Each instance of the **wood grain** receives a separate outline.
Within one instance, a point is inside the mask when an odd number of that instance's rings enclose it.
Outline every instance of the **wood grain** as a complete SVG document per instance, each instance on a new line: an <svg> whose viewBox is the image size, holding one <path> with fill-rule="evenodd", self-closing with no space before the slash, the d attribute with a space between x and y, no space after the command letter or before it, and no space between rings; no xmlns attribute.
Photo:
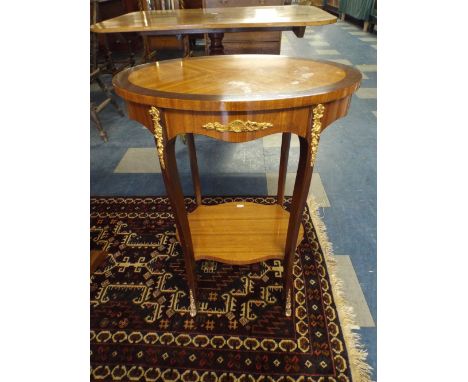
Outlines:
<svg viewBox="0 0 468 382"><path fill-rule="evenodd" d="M279 55L281 47L280 44L280 40L276 41L258 41L254 40L248 41L240 41L224 42L225 38L223 41L224 50L224 54L240 54L238 53L247 54L272 54ZM257 35L262 34L259 32L254 34Z"/></svg>
<svg viewBox="0 0 468 382"><path fill-rule="evenodd" d="M316 7L315 6L271 6L237 7L198 9L186 9L151 11L133 12L91 25L91 31L97 33L140 32L169 32L198 33L215 29L238 28L263 28L284 27L289 28L301 26L315 26L336 23L336 17Z"/></svg>
<svg viewBox="0 0 468 382"><path fill-rule="evenodd" d="M248 264L271 259L284 259L284 249L289 218L289 213L277 205L264 205L247 202L233 202L210 206L202 205L188 215L195 260L208 259L231 264ZM302 239L303 231L302 226L297 241L297 245Z"/></svg>
<svg viewBox="0 0 468 382"><path fill-rule="evenodd" d="M333 62L274 55L228 55L170 60L137 66L123 71L114 77L113 84L117 93L128 100L158 107L182 110L220 110L233 111L289 108L327 102L351 95L358 87L362 76L358 69Z"/></svg>
<svg viewBox="0 0 468 382"><path fill-rule="evenodd" d="M310 107L303 107L299 108L290 108L279 110L272 110L244 112L201 112L171 109L165 109L164 117L166 122L167 138L171 139L181 134L193 133L208 136L217 139L232 142L246 142L276 133L289 132L300 136L307 137L309 127L308 120L310 113ZM272 123L274 127L253 132L237 133L222 133L212 130L203 129L204 124L215 121L227 123L238 119ZM327 108L322 119L322 128L324 129L334 121L346 115L350 102L351 96L327 103ZM154 133L148 105L127 101L126 105L129 118L139 122Z"/></svg>
<svg viewBox="0 0 468 382"><path fill-rule="evenodd" d="M90 274L92 275L99 267L104 261L107 256L107 252L100 250L91 250L90 253Z"/></svg>

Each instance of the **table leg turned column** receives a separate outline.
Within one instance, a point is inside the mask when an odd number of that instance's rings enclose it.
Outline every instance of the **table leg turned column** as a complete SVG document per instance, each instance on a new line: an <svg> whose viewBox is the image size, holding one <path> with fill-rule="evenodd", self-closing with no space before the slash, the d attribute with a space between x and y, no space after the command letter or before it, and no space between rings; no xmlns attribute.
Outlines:
<svg viewBox="0 0 468 382"><path fill-rule="evenodd" d="M210 47L209 54L212 55L223 55L224 53L224 47L222 44L222 40L224 36L224 33L209 33L208 35L210 39Z"/></svg>
<svg viewBox="0 0 468 382"><path fill-rule="evenodd" d="M281 151L279 172L277 192L277 204L282 205L284 201L285 185L287 172L290 144L291 137L291 133L282 133L282 140Z"/></svg>
<svg viewBox="0 0 468 382"><path fill-rule="evenodd" d="M189 151L190 164L193 184L195 197L197 205L202 205L201 194L201 190L199 174L198 167L194 137L192 133L187 133L186 135L188 151Z"/></svg>
<svg viewBox="0 0 468 382"><path fill-rule="evenodd" d="M175 147L176 137L168 141L164 129L160 123L160 115L158 109L152 107L150 110L154 125L154 133L158 156L160 161L161 169L167 192L171 205L176 223L178 238L182 247L184 257L187 281L189 288L189 297L190 301L189 312L192 317L196 316L197 296L197 292L196 271L192 240L181 186L176 162Z"/></svg>
<svg viewBox="0 0 468 382"><path fill-rule="evenodd" d="M292 315L293 295L293 266L300 224L302 223L302 217L309 190L315 160L322 127L321 120L324 114L325 109L323 105L319 104L314 108L311 121L312 123L309 139L299 137L300 147L300 154L297 173L293 193L285 247L284 270L284 285L285 313L288 317Z"/></svg>

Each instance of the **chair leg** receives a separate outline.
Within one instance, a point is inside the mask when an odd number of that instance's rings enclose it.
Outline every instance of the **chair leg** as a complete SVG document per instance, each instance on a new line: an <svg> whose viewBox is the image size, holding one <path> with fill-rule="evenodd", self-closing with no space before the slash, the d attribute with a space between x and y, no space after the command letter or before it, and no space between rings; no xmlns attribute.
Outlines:
<svg viewBox="0 0 468 382"><path fill-rule="evenodd" d="M95 79L101 89L107 96L110 100L110 102L115 108L122 117L124 116L124 113L123 112L116 101L114 99L110 91L105 85L99 77L100 76L96 76Z"/></svg>
<svg viewBox="0 0 468 382"><path fill-rule="evenodd" d="M144 63L147 63L155 61L156 57L156 52L152 50L151 51L150 41L148 36L142 36L143 40L143 44L144 58L143 56Z"/></svg>
<svg viewBox="0 0 468 382"><path fill-rule="evenodd" d="M191 46L189 36L190 35L184 35L182 36L183 46L183 58L185 58L193 56L193 51L192 53Z"/></svg>
<svg viewBox="0 0 468 382"><path fill-rule="evenodd" d="M115 98L111 97L111 101L110 101L111 103L115 108L121 117L124 117L124 114L122 110L118 104L114 99Z"/></svg>
<svg viewBox="0 0 468 382"><path fill-rule="evenodd" d="M135 59L135 54L133 51L132 46L132 42L131 40L126 38L123 33L119 33L120 38L124 41L125 41L128 47L129 57L129 64L132 68L134 66L136 62Z"/></svg>
<svg viewBox="0 0 468 382"><path fill-rule="evenodd" d="M95 123L97 129L100 135L101 139L105 142L107 142L108 141L108 137L106 132L103 127L100 121L98 114L94 105L95 104L91 104L91 118Z"/></svg>

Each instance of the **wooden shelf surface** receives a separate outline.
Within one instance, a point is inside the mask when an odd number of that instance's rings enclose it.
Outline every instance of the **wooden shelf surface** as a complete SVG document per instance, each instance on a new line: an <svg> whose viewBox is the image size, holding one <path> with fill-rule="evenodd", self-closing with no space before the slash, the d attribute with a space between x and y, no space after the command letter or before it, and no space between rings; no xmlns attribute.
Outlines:
<svg viewBox="0 0 468 382"><path fill-rule="evenodd" d="M99 267L105 259L107 255L108 254L104 251L100 250L91 250L90 253L90 274L92 275Z"/></svg>
<svg viewBox="0 0 468 382"><path fill-rule="evenodd" d="M192 238L195 260L208 259L230 264L249 264L271 259L283 259L289 218L289 213L278 205L265 205L248 202L232 202L212 206L202 205L188 215L189 224ZM303 228L301 224L297 242L299 244L303 236Z"/></svg>

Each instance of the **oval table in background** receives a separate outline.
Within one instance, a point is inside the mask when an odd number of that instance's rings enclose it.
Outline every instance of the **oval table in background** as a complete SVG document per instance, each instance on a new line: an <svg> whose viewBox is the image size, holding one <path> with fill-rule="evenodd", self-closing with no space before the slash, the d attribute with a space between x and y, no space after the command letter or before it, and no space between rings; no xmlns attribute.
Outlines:
<svg viewBox="0 0 468 382"><path fill-rule="evenodd" d="M286 316L291 316L292 273L294 253L303 235L301 220L307 197L321 132L335 120L346 115L352 95L358 88L362 77L359 71L351 67L331 62L272 55L234 55L204 57L170 60L142 65L121 72L113 78L114 89L126 102L129 118L139 121L153 133L162 173L176 222L177 235L183 249L190 297L190 315L195 316L197 303L196 260L209 259L232 264L246 264L272 259L282 259L284 263L284 295ZM202 205L200 185L193 135L198 134L229 142L245 142L276 133L283 133L277 205L263 205L252 203L228 203L212 206ZM177 169L175 154L175 143L177 136L185 133L190 151L190 159L197 209L187 215ZM290 212L282 208L290 138L292 132L300 138L300 156Z"/></svg>

